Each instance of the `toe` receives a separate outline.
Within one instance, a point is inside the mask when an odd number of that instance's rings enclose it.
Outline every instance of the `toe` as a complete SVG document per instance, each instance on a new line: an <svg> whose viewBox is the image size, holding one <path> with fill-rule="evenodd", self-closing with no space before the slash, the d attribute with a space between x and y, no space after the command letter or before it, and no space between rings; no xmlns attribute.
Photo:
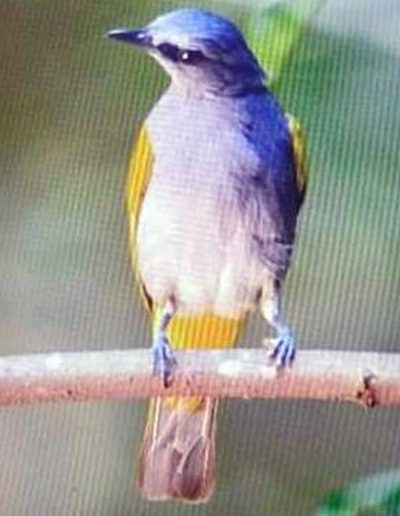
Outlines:
<svg viewBox="0 0 400 516"><path fill-rule="evenodd" d="M278 338L276 343L273 349L269 355L269 359L280 369L282 369L291 366L295 358L296 350L296 346L295 341L292 335L288 334L279 338Z"/></svg>

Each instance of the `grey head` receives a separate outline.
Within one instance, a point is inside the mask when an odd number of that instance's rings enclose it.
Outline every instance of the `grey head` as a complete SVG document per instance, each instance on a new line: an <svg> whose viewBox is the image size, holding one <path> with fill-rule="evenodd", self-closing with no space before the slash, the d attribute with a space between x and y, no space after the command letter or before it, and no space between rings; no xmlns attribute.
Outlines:
<svg viewBox="0 0 400 516"><path fill-rule="evenodd" d="M189 94L238 95L246 92L263 88L264 73L245 41L244 37L234 23L223 17L205 10L189 8L172 11L158 17L147 26L137 29L120 28L107 32L110 38L129 43L144 50L157 60L171 77L174 84L186 90Z"/></svg>

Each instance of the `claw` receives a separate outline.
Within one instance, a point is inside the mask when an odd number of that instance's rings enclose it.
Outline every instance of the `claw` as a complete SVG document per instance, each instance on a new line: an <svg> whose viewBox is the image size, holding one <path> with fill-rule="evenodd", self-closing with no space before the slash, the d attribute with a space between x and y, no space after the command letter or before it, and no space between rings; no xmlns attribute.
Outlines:
<svg viewBox="0 0 400 516"><path fill-rule="evenodd" d="M270 362L275 363L278 369L283 369L291 366L295 358L296 352L296 343L294 338L292 334L288 331L282 333L277 339L273 339L275 343L272 350L269 354L269 358Z"/></svg>
<svg viewBox="0 0 400 516"><path fill-rule="evenodd" d="M152 351L153 357L153 374L161 377L163 380L164 387L168 387L172 384L173 371L177 364L177 363L168 340L163 333L159 333L153 343Z"/></svg>

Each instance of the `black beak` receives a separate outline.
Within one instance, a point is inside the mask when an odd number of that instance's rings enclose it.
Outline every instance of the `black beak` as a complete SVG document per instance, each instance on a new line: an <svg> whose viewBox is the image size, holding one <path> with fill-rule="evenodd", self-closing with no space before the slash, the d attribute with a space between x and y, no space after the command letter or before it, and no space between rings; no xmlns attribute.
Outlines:
<svg viewBox="0 0 400 516"><path fill-rule="evenodd" d="M112 30L107 33L107 37L114 39L118 41L125 42L139 47L148 48L152 47L152 39L147 30L145 29L135 29L135 30L124 28L118 28Z"/></svg>

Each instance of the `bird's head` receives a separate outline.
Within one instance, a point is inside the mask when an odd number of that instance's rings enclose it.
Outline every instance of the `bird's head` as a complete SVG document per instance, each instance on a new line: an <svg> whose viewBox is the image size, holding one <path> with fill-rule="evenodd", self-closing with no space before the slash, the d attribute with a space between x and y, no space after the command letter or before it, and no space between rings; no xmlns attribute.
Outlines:
<svg viewBox="0 0 400 516"><path fill-rule="evenodd" d="M135 30L123 28L111 30L107 35L111 38L131 44L146 51L158 61L171 77L174 84L190 92L203 94L226 95L234 95L263 86L264 74L256 59L248 47L239 29L230 21L216 14L198 9L181 9L159 16L147 26Z"/></svg>

